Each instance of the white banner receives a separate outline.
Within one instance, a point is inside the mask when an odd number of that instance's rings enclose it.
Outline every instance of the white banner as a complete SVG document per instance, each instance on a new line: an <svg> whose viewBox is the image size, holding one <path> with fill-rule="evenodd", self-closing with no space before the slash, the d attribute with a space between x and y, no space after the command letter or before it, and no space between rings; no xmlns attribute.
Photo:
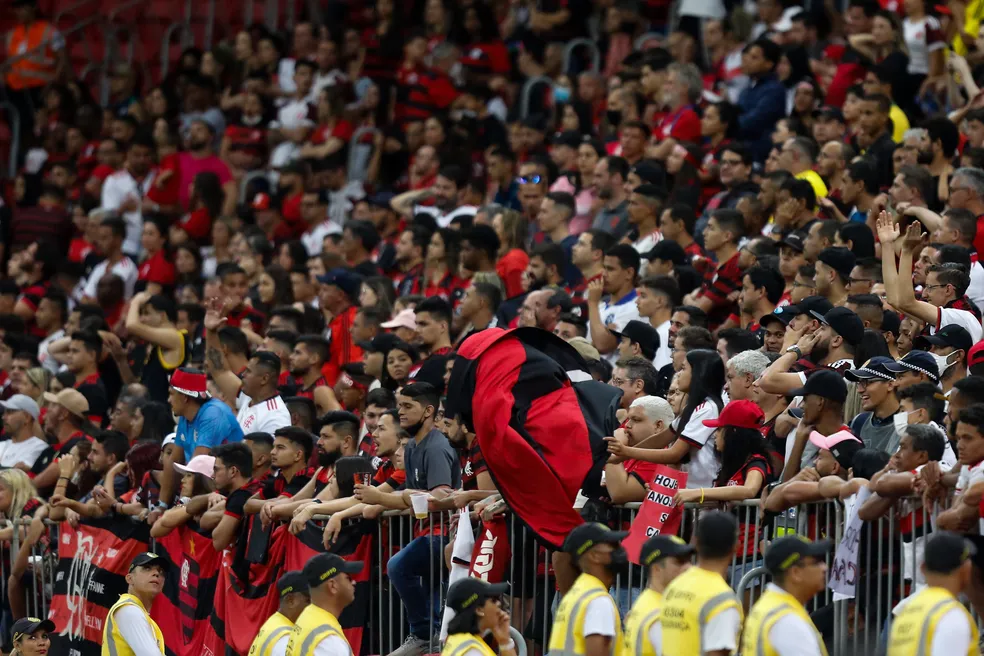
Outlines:
<svg viewBox="0 0 984 656"><path fill-rule="evenodd" d="M860 534L864 523L858 516L859 509L871 495L869 487L862 487L856 496L854 503L850 508L844 527L843 537L837 547L829 574L828 587L835 593L833 599L837 600L855 597L858 574L858 560L860 540Z"/></svg>

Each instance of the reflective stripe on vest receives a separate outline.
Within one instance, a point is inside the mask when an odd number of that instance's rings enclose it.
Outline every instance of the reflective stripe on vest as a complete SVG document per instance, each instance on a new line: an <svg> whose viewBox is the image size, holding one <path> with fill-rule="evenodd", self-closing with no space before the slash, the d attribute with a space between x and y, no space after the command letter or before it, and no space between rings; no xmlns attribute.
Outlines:
<svg viewBox="0 0 984 656"><path fill-rule="evenodd" d="M449 656L461 656L469 649L473 648L477 650L482 651L481 645L480 645L478 640L474 639L470 639L462 642Z"/></svg>
<svg viewBox="0 0 984 656"><path fill-rule="evenodd" d="M568 617L567 626L567 633L565 639L564 649L560 651L553 650L548 652L548 656L583 656L576 653L575 648L577 621L581 608L589 602L608 594L608 591L603 592L595 590L589 590L578 599L574 604ZM616 645L613 638L610 654L614 654Z"/></svg>
<svg viewBox="0 0 984 656"><path fill-rule="evenodd" d="M332 627L326 625L309 634L302 644L300 654L305 655L312 652L308 651L322 639L332 634L339 635L337 631Z"/></svg>
<svg viewBox="0 0 984 656"><path fill-rule="evenodd" d="M934 618L936 612L940 610L945 606L958 603L950 599L946 599L939 602L930 608L923 621L919 634L921 637L917 652L917 656L926 656L928 653L928 647L930 643L928 632L930 623Z"/></svg>
<svg viewBox="0 0 984 656"><path fill-rule="evenodd" d="M648 633L653 621L657 619L662 609L656 609L645 616L639 625L638 635L634 647L634 652L635 656L642 656L645 652L645 645L644 640L648 640Z"/></svg>
<svg viewBox="0 0 984 656"><path fill-rule="evenodd" d="M113 616L115 614L111 612L107 615L106 626L106 643L110 656L118 656L119 652L114 637L114 630L115 632Z"/></svg>
<svg viewBox="0 0 984 656"><path fill-rule="evenodd" d="M292 631L292 627L282 626L271 632L264 641L260 647L259 656L264 656L269 653L268 649L277 642L282 635L288 634Z"/></svg>
<svg viewBox="0 0 984 656"><path fill-rule="evenodd" d="M758 638L758 644L756 648L756 656L766 656L766 638L767 628L771 619L778 614L792 609L787 605L780 605L768 613L762 620L760 624L761 632Z"/></svg>
<svg viewBox="0 0 984 656"><path fill-rule="evenodd" d="M707 625L708 617L723 601L731 600L735 597L734 592L730 591L721 593L705 602L698 615L698 637L699 653L703 655L704 651L702 642L703 640L703 628Z"/></svg>

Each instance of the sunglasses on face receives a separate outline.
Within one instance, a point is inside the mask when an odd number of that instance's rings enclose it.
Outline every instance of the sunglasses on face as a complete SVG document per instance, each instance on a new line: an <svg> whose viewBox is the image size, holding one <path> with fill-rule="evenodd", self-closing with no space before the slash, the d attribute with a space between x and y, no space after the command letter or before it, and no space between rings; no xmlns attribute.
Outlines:
<svg viewBox="0 0 984 656"><path fill-rule="evenodd" d="M524 176L518 177L517 179L520 184L539 184L542 179L540 175L535 175L531 176Z"/></svg>

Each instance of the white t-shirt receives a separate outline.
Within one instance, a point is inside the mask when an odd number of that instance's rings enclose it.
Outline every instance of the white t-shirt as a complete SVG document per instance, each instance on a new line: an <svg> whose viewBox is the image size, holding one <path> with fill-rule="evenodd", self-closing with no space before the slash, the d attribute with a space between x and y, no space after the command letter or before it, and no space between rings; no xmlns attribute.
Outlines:
<svg viewBox="0 0 984 656"><path fill-rule="evenodd" d="M984 266L978 261L971 262L970 277L970 283L966 291L967 296L979 309L984 303Z"/></svg>
<svg viewBox="0 0 984 656"><path fill-rule="evenodd" d="M602 300L598 306L603 325L610 327L614 326L614 330L621 331L629 321L638 320L648 323L648 319L640 316L635 301L638 293L633 289L630 293L614 302L610 299ZM617 347L610 353L603 356L613 365L620 359ZM592 341L590 324L587 331L587 340Z"/></svg>
<svg viewBox="0 0 984 656"><path fill-rule="evenodd" d="M48 445L45 441L37 437L31 437L21 442L15 442L11 440L0 442L0 467L10 468L21 462L29 467L33 466L38 457L44 452Z"/></svg>
<svg viewBox="0 0 984 656"><path fill-rule="evenodd" d="M669 337L670 321L668 320L656 327L656 330L659 335L660 341L660 346L657 350L653 361L654 367L658 370L671 363L672 359L672 351L669 345Z"/></svg>
<svg viewBox="0 0 984 656"><path fill-rule="evenodd" d="M61 364L50 355L48 348L50 344L64 337L65 334L63 329L58 329L39 343L37 356L39 362L42 366L53 374L57 374L62 366Z"/></svg>
<svg viewBox="0 0 984 656"><path fill-rule="evenodd" d="M974 344L982 340L982 324L970 311L952 308L938 308L938 318L936 326L930 326L930 334L934 334L939 330L948 325L955 324L961 326L968 332Z"/></svg>
<svg viewBox="0 0 984 656"><path fill-rule="evenodd" d="M291 425L290 415L283 398L279 395L253 405L251 398L240 391L237 400L237 420L244 434L255 432L264 432L272 435L277 429Z"/></svg>
<svg viewBox="0 0 984 656"><path fill-rule="evenodd" d="M663 239L661 232L658 229L648 234L640 237L633 245L634 249L639 253L641 259L639 277L645 276L648 261L644 259L647 253L653 249L655 245Z"/></svg>
<svg viewBox="0 0 984 656"><path fill-rule="evenodd" d="M141 656L164 656L158 644L154 633L144 613L138 608L131 604L125 604L115 611L113 618L117 628L132 651Z"/></svg>
<svg viewBox="0 0 984 656"><path fill-rule="evenodd" d="M309 255L313 257L323 253L323 246L325 237L331 234L338 234L342 232L341 226L328 219L302 234L300 240L305 247Z"/></svg>
<svg viewBox="0 0 984 656"><path fill-rule="evenodd" d="M132 297L139 272L137 267L131 259L124 255L122 259L115 263L110 270L108 260L105 260L94 267L85 283L83 295L90 298L95 299L97 294L97 287L101 278L108 273L114 274L122 278L124 283L124 293L126 298Z"/></svg>
<svg viewBox="0 0 984 656"><path fill-rule="evenodd" d="M616 630L617 613L613 599L608 595L600 596L589 602L585 614L583 629L584 636L599 635L607 637L615 637Z"/></svg>
<svg viewBox="0 0 984 656"><path fill-rule="evenodd" d="M331 634L318 642L314 649L313 656L351 656L352 651L349 645L345 639L335 634Z"/></svg>
<svg viewBox="0 0 984 656"><path fill-rule="evenodd" d="M339 226L343 226L348 219L355 203L365 197L365 190L361 182L357 180L349 180L341 189L328 192L329 202L328 214L330 221Z"/></svg>
<svg viewBox="0 0 984 656"><path fill-rule="evenodd" d="M286 656L286 652L289 641L290 632L285 632L274 644L271 648L270 653L271 656Z"/></svg>
<svg viewBox="0 0 984 656"><path fill-rule="evenodd" d="M915 22L908 18L903 20L903 28L904 40L908 50L909 58L907 73L915 75L927 75L929 71L929 63L930 53L946 47L940 23L935 17L927 16Z"/></svg>
<svg viewBox="0 0 984 656"><path fill-rule="evenodd" d="M716 429L707 427L703 424L704 420L716 419L719 415L719 411L714 402L708 399L696 407L684 429L679 432L682 439L686 439L690 447L691 460L688 466L687 488L712 487L720 467L715 451L715 446L713 436ZM671 425L674 430L678 430L680 418L678 416Z"/></svg>
<svg viewBox="0 0 984 656"><path fill-rule="evenodd" d="M139 184L127 169L122 169L108 176L103 185L101 193L101 209L116 213L127 200L132 197L138 201L142 200L151 187L155 177L153 173L147 174ZM123 246L124 252L136 256L140 256L142 252L141 237L143 226L142 212L138 203L138 209L121 215L126 224L126 234Z"/></svg>
<svg viewBox="0 0 984 656"><path fill-rule="evenodd" d="M730 653L736 653L738 646L738 640L741 629L741 617L738 608L729 608L714 616L704 627L702 644L705 652L720 650L726 650Z"/></svg>
<svg viewBox="0 0 984 656"><path fill-rule="evenodd" d="M945 614L938 622L932 643L930 653L926 656L952 656L956 654L967 654L972 644L972 632L964 612L955 608Z"/></svg>
<svg viewBox="0 0 984 656"><path fill-rule="evenodd" d="M277 119L281 128L288 129L293 129L301 127L314 127L315 122L312 118L314 111L312 107L304 100L299 100L293 99L278 110Z"/></svg>

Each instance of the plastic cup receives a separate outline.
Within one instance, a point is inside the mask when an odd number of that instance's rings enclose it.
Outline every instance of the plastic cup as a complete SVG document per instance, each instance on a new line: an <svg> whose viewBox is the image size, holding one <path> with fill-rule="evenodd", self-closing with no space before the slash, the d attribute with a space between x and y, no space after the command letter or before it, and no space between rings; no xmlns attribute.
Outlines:
<svg viewBox="0 0 984 656"><path fill-rule="evenodd" d="M413 494L411 497L412 507L416 518L422 520L428 518L428 505L429 495L425 494Z"/></svg>

